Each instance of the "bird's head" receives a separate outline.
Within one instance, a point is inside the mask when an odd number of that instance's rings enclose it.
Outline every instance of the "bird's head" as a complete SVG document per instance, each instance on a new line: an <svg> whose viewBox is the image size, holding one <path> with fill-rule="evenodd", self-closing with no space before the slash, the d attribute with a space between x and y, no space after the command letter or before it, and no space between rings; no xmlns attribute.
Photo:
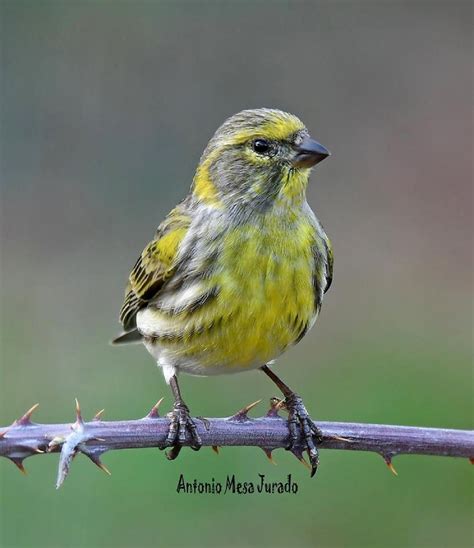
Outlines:
<svg viewBox="0 0 474 548"><path fill-rule="evenodd" d="M193 184L193 194L197 199L210 205L240 207L262 210L266 209L279 200L292 202L304 199L304 194L309 175L310 169L329 155L328 150L311 138L305 126L296 116L279 110L262 108L253 110L245 110L227 119L216 132L208 144L201 158Z"/></svg>

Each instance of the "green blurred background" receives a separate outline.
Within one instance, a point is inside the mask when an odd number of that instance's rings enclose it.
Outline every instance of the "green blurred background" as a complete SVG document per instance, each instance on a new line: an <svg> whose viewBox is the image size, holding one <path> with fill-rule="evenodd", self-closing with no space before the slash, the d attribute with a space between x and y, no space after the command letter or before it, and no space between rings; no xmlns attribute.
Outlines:
<svg viewBox="0 0 474 548"><path fill-rule="evenodd" d="M211 134L226 117L245 107L278 107L299 114L315 137L334 153L313 174L307 197L331 236L335 250L335 279L315 330L278 361L277 372L303 395L314 418L461 428L471 428L472 277L471 102L471 2L173 2L13 1L1 2L2 89L1 106L1 351L0 424L8 424L35 402L41 403L37 421L72 421L74 396L79 397L86 417L105 406L107 419L140 418L162 394L170 407L170 393L147 351L139 347L113 348L107 343L119 330L117 316L128 271L164 215L187 192L198 158ZM183 451L179 459L169 463L158 450L122 451L104 456L113 474L109 479L79 456L62 490L53 490L57 456L29 459L26 479L6 460L0 461L1 501L0 543L3 547L316 546L466 547L472 545L472 470L466 460L402 455L394 461L400 476L393 477L377 454L322 451L320 472L314 480L289 453L275 452L276 468L255 448L224 448L218 457L209 448L197 453ZM261 373L255 372L230 377L182 379L182 390L194 414L225 417L251 401L276 395L273 386ZM291 473L300 486L298 496L178 495L175 491L180 472L190 478L223 480L229 472L248 482L261 473L276 481Z"/></svg>

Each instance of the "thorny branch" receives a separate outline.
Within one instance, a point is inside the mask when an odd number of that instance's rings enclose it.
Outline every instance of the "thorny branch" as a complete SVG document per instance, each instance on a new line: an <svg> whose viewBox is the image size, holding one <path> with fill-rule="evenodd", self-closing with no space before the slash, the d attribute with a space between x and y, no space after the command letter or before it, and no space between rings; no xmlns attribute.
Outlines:
<svg viewBox="0 0 474 548"><path fill-rule="evenodd" d="M101 417L103 410L96 414L91 422L83 422L79 405L76 399L76 421L72 424L41 424L32 422L31 417L38 405L34 406L9 427L0 427L0 455L13 461L21 471L25 472L23 464L24 459L33 455L60 452L56 487L60 487L68 474L72 458L81 452L106 473L111 474L99 458L108 450L155 447L163 448L170 422L167 417L160 418L158 412L159 401L143 419L120 421L103 421ZM317 422L323 433L323 440L318 447L328 449L371 451L381 454L390 469L396 474L391 458L400 454L420 454L470 458L473 463L474 451L474 431L461 430L334 422ZM254 446L263 449L270 461L272 451L277 448L285 448L288 443L287 421L277 413L282 405L278 400L272 400L270 410L263 418L249 418L248 413L258 402L247 406L230 418L195 419L204 446L211 446L216 452L220 446ZM291 452L305 464L302 447L296 447Z"/></svg>

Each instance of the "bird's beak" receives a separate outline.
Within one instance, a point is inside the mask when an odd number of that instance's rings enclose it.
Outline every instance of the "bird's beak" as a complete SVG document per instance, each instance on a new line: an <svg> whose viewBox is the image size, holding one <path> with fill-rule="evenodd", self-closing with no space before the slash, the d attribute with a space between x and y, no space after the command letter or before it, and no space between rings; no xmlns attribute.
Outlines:
<svg viewBox="0 0 474 548"><path fill-rule="evenodd" d="M330 152L326 148L316 141L309 137L304 137L302 142L294 147L296 153L292 161L292 166L299 168L310 168L330 156Z"/></svg>

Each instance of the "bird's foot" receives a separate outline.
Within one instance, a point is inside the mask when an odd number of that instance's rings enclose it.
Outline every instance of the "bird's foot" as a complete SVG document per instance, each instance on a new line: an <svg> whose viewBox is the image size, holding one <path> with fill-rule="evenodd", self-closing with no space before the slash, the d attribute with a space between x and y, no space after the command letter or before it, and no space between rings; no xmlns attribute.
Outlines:
<svg viewBox="0 0 474 548"><path fill-rule="evenodd" d="M293 449L299 444L299 439L298 424L301 428L303 443L309 457L311 468L311 478L316 474L319 462L319 456L317 444L321 442L323 437L322 432L313 421L309 415L300 396L295 393L292 393L285 398L284 405L289 414L288 423L290 437L288 451Z"/></svg>
<svg viewBox="0 0 474 548"><path fill-rule="evenodd" d="M167 415L171 420L167 438L165 442L165 447L172 447L166 455L169 460L174 460L179 454L182 447L186 442L188 434L191 439L190 447L196 451L201 448L202 442L195 423L191 417L189 410L185 403L181 401L177 401L174 405L173 411Z"/></svg>

